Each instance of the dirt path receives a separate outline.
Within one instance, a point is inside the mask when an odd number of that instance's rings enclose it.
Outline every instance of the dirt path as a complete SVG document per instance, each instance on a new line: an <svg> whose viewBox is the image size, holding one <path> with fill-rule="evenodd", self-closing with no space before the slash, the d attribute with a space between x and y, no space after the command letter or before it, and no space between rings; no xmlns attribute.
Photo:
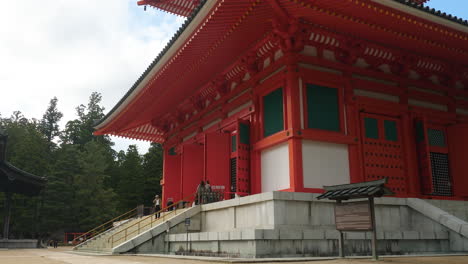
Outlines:
<svg viewBox="0 0 468 264"><path fill-rule="evenodd" d="M144 264L148 263L157 264L191 264L214 263L223 263L219 262L180 259L170 258L135 256L89 256L72 254L68 252L71 248L59 248L57 249L35 249L13 250L0 250L0 264ZM377 263L388 264L386 263L395 264L468 264L468 256L445 256L441 257L412 257L390 258L383 258ZM297 264L303 264L307 263L316 264L374 264L377 262L367 259L343 259L341 260L311 261L305 262L290 262Z"/></svg>

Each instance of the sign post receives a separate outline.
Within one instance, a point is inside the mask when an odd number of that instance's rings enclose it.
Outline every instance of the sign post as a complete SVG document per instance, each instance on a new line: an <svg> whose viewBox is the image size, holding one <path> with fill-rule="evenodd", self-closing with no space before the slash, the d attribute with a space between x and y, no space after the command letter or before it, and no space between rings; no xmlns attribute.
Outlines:
<svg viewBox="0 0 468 264"><path fill-rule="evenodd" d="M375 232L375 221L373 221L373 202L353 202L343 203L338 199L335 208L335 218L336 228L339 232L339 256L344 258L344 240L343 231L371 231L373 234L373 239ZM376 254L375 245L376 247L376 240L372 239L372 251L374 259L377 259Z"/></svg>
<svg viewBox="0 0 468 264"><path fill-rule="evenodd" d="M343 231L349 231L353 232L360 231L370 231L372 235L371 239L372 257L374 260L378 260L376 227L374 198L394 194L392 191L385 187L388 179L384 178L376 181L364 182L331 186L324 186L326 192L316 198L319 199L325 199L336 200L335 211L335 218L336 228L339 232L339 256L343 258L345 256L344 251L344 240ZM367 197L368 201L351 202L343 203L342 200L362 199Z"/></svg>
<svg viewBox="0 0 468 264"><path fill-rule="evenodd" d="M337 229L339 232L339 256L340 258L344 258L344 234L342 230L338 229ZM343 202L340 200L336 200L337 204L341 204ZM336 208L335 206L335 224L336 222Z"/></svg>
<svg viewBox="0 0 468 264"><path fill-rule="evenodd" d="M372 231L372 242L371 240L372 246L372 255L374 260L378 260L377 249L377 238L375 224L375 215L374 198L370 196L369 201L371 213L371 219L373 228Z"/></svg>
<svg viewBox="0 0 468 264"><path fill-rule="evenodd" d="M189 218L185 218L186 234L186 251L189 252L189 234L188 230L191 223L191 219Z"/></svg>

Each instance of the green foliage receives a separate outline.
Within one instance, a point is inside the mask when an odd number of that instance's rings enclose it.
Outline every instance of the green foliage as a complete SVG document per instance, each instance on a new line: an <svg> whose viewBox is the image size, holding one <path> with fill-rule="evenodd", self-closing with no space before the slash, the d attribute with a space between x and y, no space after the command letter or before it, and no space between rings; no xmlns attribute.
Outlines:
<svg viewBox="0 0 468 264"><path fill-rule="evenodd" d="M48 180L46 187L38 197L30 197L14 194L13 199L11 230L12 237L32 237L47 238L54 234L56 239L61 239L63 232L85 232L122 213L130 210L140 204L150 205L155 193L161 193L160 181L162 173L162 146L153 143L147 154L140 155L136 146L131 145L126 152L117 152L112 149L113 143L109 136L96 136L92 135L94 122L104 117L104 108L100 106L102 99L100 93L92 93L88 103L77 107L77 118L66 123L64 130L60 130L59 123L63 115L57 108L58 99L53 97L40 121L26 118L17 110L10 118L0 118L0 129L5 129L9 136L7 160L16 166L28 172L41 176L46 176ZM4 195L0 193L0 225L3 225L3 209Z"/></svg>
<svg viewBox="0 0 468 264"><path fill-rule="evenodd" d="M49 106L44 114L40 124L40 130L44 135L47 139L48 142L52 143L52 140L56 137L60 135L59 122L63 116L63 115L59 110L58 112L57 105L58 100L55 96L54 98L50 100Z"/></svg>
<svg viewBox="0 0 468 264"><path fill-rule="evenodd" d="M125 211L129 208L133 208L139 204L145 204L141 192L144 188L144 184L145 184L142 171L142 159L138 152L136 145L130 145L125 155L125 159L121 162L123 163L119 166L119 176L117 180L117 189L116 189L119 194L119 208L121 212ZM139 189L139 192L134 191Z"/></svg>
<svg viewBox="0 0 468 264"><path fill-rule="evenodd" d="M163 149L161 145L156 143L152 143L148 151L143 157L143 169L144 183L145 181L143 192L144 202L153 201L155 193L161 196L162 192L160 182L162 178L163 166Z"/></svg>
<svg viewBox="0 0 468 264"><path fill-rule="evenodd" d="M105 179L109 177L105 172L109 165L106 160L105 155L106 150L102 145L96 142L90 141L84 145L84 151L81 151L78 158L78 163L80 167L80 172L76 175L74 184L76 192L73 206L76 210L76 219L80 222L81 228L90 229L94 227L98 224L112 218L116 214L115 194L112 189L106 188L104 184Z"/></svg>

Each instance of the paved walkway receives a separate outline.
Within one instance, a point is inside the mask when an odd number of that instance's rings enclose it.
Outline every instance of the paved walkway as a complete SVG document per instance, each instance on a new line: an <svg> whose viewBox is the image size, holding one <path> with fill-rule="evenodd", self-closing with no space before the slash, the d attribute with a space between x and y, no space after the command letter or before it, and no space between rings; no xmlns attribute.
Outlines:
<svg viewBox="0 0 468 264"><path fill-rule="evenodd" d="M57 249L34 249L12 250L0 250L0 263L3 264L144 264L148 263L157 264L191 264L214 263L223 263L214 261L181 259L179 258L172 258L149 256L115 256L79 255L68 252L71 248L59 248ZM441 257L396 257L384 258L378 263L403 264L468 264L468 256L443 256ZM374 264L377 262L367 259L344 259L340 260L319 260L303 262L293 262L296 264L306 263L317 264Z"/></svg>

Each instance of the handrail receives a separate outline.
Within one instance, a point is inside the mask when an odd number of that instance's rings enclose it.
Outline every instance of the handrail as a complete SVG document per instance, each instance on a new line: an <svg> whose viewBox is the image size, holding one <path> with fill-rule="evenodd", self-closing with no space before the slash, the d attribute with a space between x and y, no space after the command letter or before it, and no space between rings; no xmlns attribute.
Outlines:
<svg viewBox="0 0 468 264"><path fill-rule="evenodd" d="M72 240L72 244L76 243L78 241L82 243L95 236L107 230L109 228L104 228L101 232L93 233L102 227L114 222L118 219L122 219L124 216L128 217L124 219L128 219L137 214L136 213L137 208L135 208L106 222L92 229L77 237ZM80 241L79 241L81 237L84 240ZM90 236L88 238L88 235L92 235Z"/></svg>
<svg viewBox="0 0 468 264"><path fill-rule="evenodd" d="M159 214L166 212L164 211L171 212L167 214L170 214L172 211L167 210L172 207L173 207L174 213L176 215L178 205L185 202L194 196L197 193L193 193L181 200L175 203L165 207L154 213L144 217L137 222L132 224L128 226L124 229L117 232L108 238L108 243L111 243L111 247L113 247L115 243L123 239L126 241L128 236L136 232L139 234L141 229L149 225L154 225L152 224L161 218L162 217L156 218L155 216L155 219L150 221L150 223L143 226L140 225L140 223ZM123 232L125 232L125 235L120 238L116 240L113 240L115 236L122 233ZM137 225L138 225L138 229L129 233L128 234L128 230L132 227L136 226ZM162 214L162 216L163 222L166 215Z"/></svg>

